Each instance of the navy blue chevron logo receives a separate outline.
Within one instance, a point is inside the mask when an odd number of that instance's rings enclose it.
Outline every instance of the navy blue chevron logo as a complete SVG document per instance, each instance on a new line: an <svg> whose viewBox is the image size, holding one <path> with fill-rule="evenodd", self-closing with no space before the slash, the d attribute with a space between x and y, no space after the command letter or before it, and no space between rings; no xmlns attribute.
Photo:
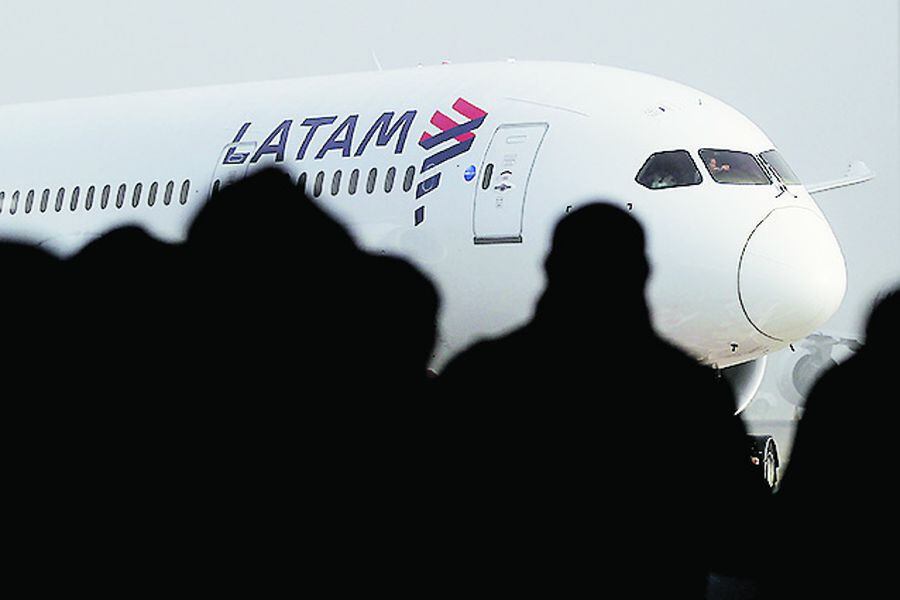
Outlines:
<svg viewBox="0 0 900 600"><path fill-rule="evenodd" d="M452 108L467 120L461 123L439 111L434 112L430 123L440 129L440 133L433 135L425 131L418 144L427 151L436 150L436 152L425 158L419 174L427 176L418 184L416 191L417 201L440 187L441 172L434 172L437 167L450 160L461 155L470 150L476 138L474 133L484 122L489 113L462 98L458 98ZM415 212L415 226L421 225L425 219L425 205L420 205ZM455 142L453 145L438 149L450 142Z"/></svg>

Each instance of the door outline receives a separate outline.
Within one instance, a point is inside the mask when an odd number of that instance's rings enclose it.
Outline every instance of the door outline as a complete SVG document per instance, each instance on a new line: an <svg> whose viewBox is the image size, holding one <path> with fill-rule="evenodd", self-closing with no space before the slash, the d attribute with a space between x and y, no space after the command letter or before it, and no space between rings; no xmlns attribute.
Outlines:
<svg viewBox="0 0 900 600"><path fill-rule="evenodd" d="M489 245L519 243L523 242L522 232L524 224L524 214L527 201L528 190L533 172L542 147L550 127L549 122L524 122L520 123L505 123L498 126L494 131L483 156L479 174L483 177L491 151L499 133L506 129L510 129L530 127L543 127L543 131L531 158L524 184L520 211L518 221L518 233L509 235L479 236L477 226L479 194L483 193L480 177L476 178L476 188L473 203L472 223L473 229L473 237L475 245ZM495 165L494 172L498 171L499 165Z"/></svg>

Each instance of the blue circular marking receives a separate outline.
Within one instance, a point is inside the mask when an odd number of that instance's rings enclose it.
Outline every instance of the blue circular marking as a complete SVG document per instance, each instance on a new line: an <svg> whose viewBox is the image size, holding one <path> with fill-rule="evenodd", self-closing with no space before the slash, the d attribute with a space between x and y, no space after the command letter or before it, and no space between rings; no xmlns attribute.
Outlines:
<svg viewBox="0 0 900 600"><path fill-rule="evenodd" d="M469 182L476 178L476 167L473 165L467 168L464 174L464 177L467 182Z"/></svg>

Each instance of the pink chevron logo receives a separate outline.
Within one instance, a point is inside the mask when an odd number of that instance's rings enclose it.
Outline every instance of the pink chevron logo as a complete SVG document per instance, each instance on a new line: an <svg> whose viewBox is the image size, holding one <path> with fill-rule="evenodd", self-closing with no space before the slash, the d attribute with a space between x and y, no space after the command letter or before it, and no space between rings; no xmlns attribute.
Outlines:
<svg viewBox="0 0 900 600"><path fill-rule="evenodd" d="M471 122L482 119L488 115L487 112L462 98L459 98L453 105L453 109ZM444 133L461 127L462 125L438 110L433 115L430 122ZM475 134L470 131L454 137L458 142L465 142L475 138ZM420 146L434 137L426 131L423 134L420 140Z"/></svg>

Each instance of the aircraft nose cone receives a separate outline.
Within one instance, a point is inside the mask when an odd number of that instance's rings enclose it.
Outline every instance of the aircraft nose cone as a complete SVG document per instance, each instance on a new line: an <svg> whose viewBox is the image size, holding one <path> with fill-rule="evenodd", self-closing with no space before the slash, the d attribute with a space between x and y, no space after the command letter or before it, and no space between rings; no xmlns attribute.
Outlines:
<svg viewBox="0 0 900 600"><path fill-rule="evenodd" d="M792 341L805 337L830 318L838 308L845 294L847 281L844 258L838 243L828 223L813 211L803 208L790 207L773 211L749 237L740 262L738 277L739 296L746 316L757 330L769 337L782 341Z"/></svg>

